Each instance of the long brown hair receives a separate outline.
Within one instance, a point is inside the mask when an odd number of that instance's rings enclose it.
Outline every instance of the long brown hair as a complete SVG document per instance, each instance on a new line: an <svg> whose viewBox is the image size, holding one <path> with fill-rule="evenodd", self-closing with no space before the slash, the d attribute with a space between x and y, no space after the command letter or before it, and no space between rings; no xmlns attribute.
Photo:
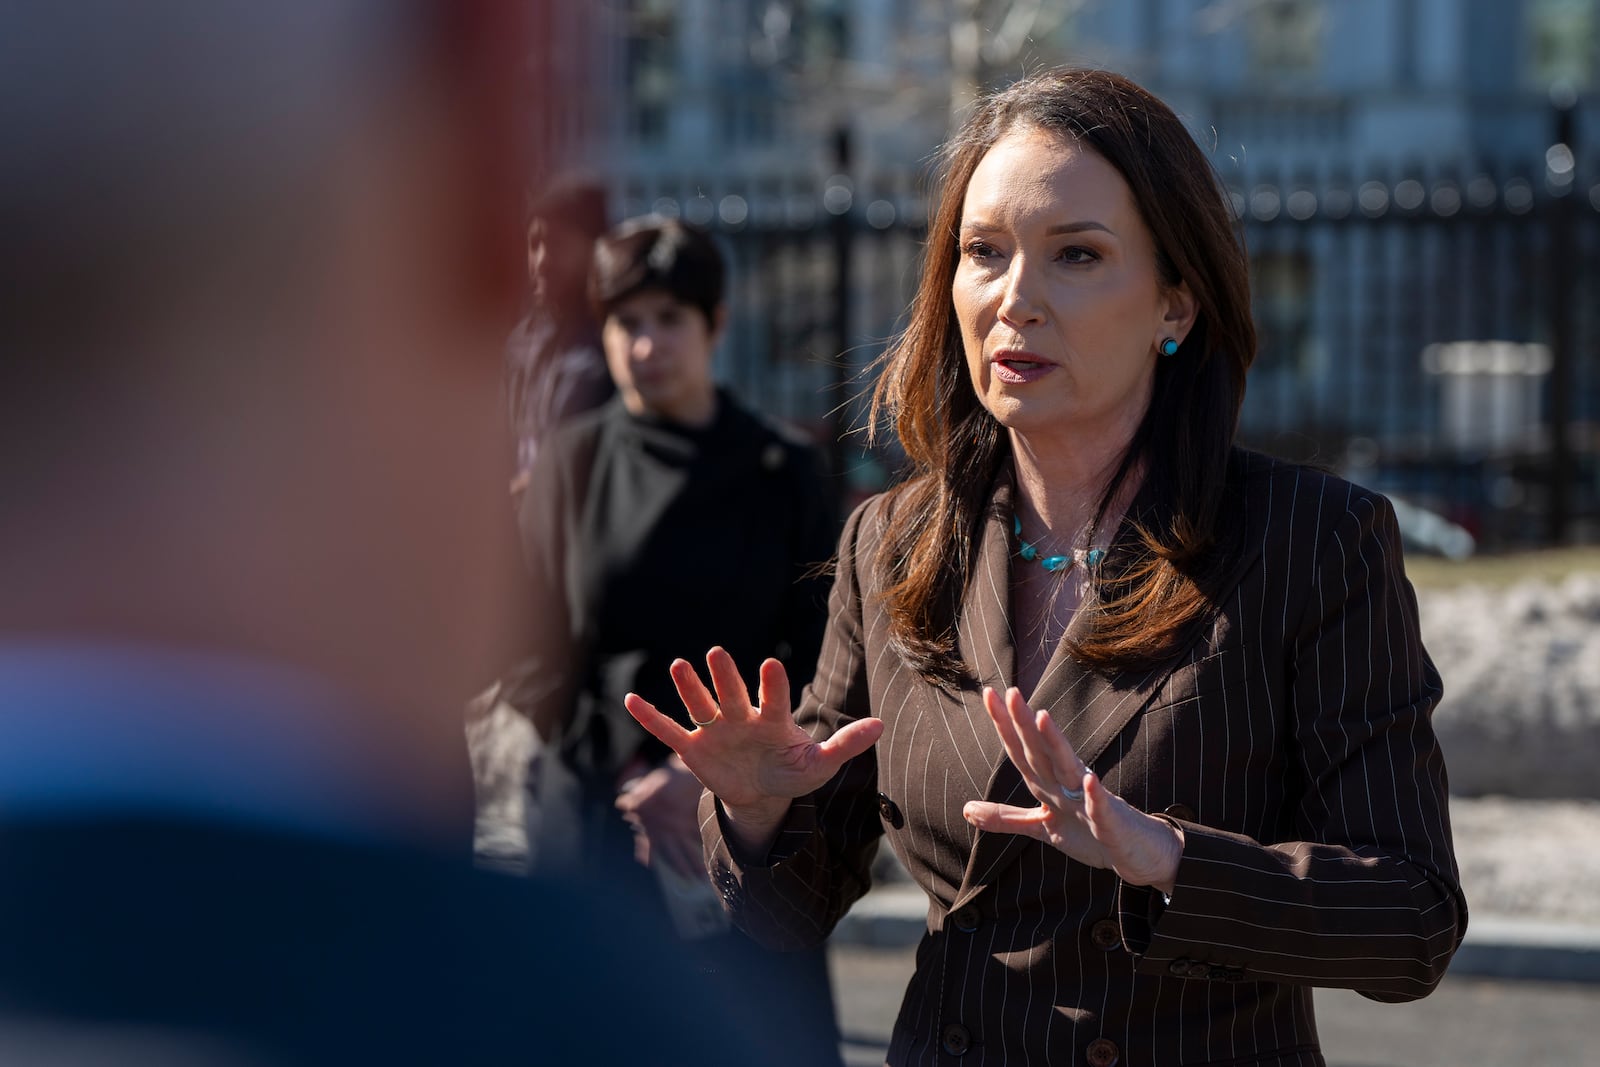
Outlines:
<svg viewBox="0 0 1600 1067"><path fill-rule="evenodd" d="M1097 522L1131 471L1139 469L1162 506L1157 515L1137 515L1141 552L1098 586L1085 629L1075 638L1071 653L1090 667L1112 670L1150 667L1174 653L1181 635L1209 610L1230 551L1231 516L1223 511L1226 471L1256 340L1250 312L1247 259L1219 180L1209 161L1170 108L1122 75L1097 70L1056 69L1031 76L984 100L945 148L921 279L906 330L889 351L872 400L871 427L891 419L914 475L897 489L877 565L895 650L926 679L955 687L971 678L956 649L956 620L974 565L978 535L994 479L1009 456L1009 437L980 402L971 384L951 295L958 260L957 233L970 176L990 147L1015 128L1031 128L1058 134L1094 151L1120 171L1153 238L1163 285L1187 284L1199 314L1176 355L1158 359L1151 403L1099 504Z"/></svg>

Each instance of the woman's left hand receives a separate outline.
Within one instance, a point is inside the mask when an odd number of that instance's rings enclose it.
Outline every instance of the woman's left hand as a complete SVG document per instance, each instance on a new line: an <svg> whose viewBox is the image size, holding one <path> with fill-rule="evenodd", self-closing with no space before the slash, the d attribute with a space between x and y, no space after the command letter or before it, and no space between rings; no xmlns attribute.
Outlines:
<svg viewBox="0 0 1600 1067"><path fill-rule="evenodd" d="M644 866L664 862L673 870L688 878L708 878L703 858L697 809L702 790L701 784L675 755L664 763L638 778L630 788L618 795L615 805L637 832L635 856Z"/></svg>
<svg viewBox="0 0 1600 1067"><path fill-rule="evenodd" d="M982 697L1005 749L1040 805L1031 809L979 800L964 805L964 816L973 826L988 832L1024 834L1046 842L1074 859L1097 868L1111 868L1128 884L1153 887L1168 895L1172 894L1183 847L1182 831L1167 821L1142 813L1105 788L1097 776L1084 765L1045 711L1034 713L1015 687L1002 696L987 687ZM1066 795L1081 791L1081 798Z"/></svg>

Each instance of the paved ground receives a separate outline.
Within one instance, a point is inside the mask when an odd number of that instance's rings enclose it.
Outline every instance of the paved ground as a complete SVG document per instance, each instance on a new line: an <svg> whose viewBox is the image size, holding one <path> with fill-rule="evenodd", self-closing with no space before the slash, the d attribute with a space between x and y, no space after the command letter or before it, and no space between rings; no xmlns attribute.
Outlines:
<svg viewBox="0 0 1600 1067"><path fill-rule="evenodd" d="M1472 917L1501 916L1585 925L1600 929L1600 839L1600 800L1539 800L1493 797L1457 797L1450 799L1454 841L1464 890ZM1592 762L1597 749L1589 748L1586 755Z"/></svg>
<svg viewBox="0 0 1600 1067"><path fill-rule="evenodd" d="M1600 1067L1600 985L1566 985L1530 982L1448 978L1431 997L1406 1005L1380 1005L1343 991L1318 991L1317 1012L1324 1050L1331 1067ZM912 965L912 950L835 946L831 956L841 1026L847 1038L846 1061L852 1067L881 1064L893 1018Z"/></svg>

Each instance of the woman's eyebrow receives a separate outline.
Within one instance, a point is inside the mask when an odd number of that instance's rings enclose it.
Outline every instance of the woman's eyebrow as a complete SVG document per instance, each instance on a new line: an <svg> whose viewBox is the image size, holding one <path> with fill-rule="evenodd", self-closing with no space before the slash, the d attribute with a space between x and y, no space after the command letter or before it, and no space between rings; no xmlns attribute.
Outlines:
<svg viewBox="0 0 1600 1067"><path fill-rule="evenodd" d="M1091 220L1081 220L1072 222L1053 225L1044 230L1047 236L1080 232L1092 230L1104 232L1112 236L1117 236L1115 232L1105 225L1097 221Z"/></svg>
<svg viewBox="0 0 1600 1067"><path fill-rule="evenodd" d="M1104 224L1094 220L1080 220L1070 222L1053 224L1044 231L1045 236L1052 236L1089 231L1099 231L1115 237L1116 232ZM959 227L961 232L994 232L1005 228L983 219L962 220Z"/></svg>

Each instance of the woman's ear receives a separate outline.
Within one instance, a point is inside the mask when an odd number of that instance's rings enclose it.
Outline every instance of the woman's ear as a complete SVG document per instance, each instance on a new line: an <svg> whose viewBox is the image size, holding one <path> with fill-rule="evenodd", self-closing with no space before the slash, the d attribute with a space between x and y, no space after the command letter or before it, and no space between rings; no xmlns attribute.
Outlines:
<svg viewBox="0 0 1600 1067"><path fill-rule="evenodd" d="M1198 314L1198 304L1186 282L1181 281L1175 286L1167 287L1164 291L1164 308L1161 321L1162 336L1175 338L1181 344L1193 326Z"/></svg>

